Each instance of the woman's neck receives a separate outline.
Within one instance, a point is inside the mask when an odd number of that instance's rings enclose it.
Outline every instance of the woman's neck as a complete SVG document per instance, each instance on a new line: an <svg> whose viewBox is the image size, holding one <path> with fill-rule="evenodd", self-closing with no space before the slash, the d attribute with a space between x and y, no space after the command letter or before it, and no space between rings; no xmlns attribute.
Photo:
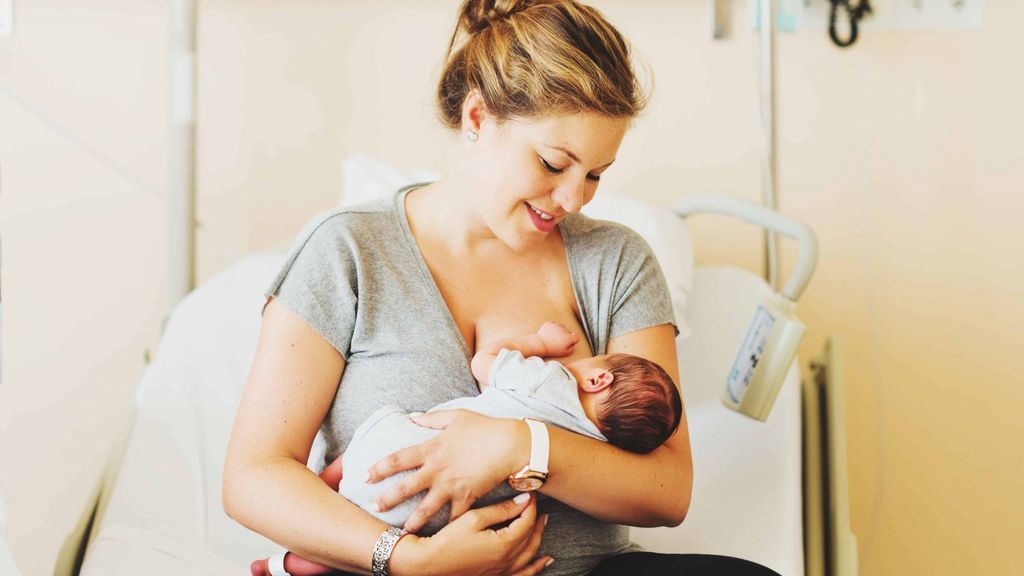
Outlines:
<svg viewBox="0 0 1024 576"><path fill-rule="evenodd" d="M500 241L487 226L477 212L471 200L471 185L450 177L443 177L437 181L409 192L406 198L406 212L410 227L415 235L428 240L434 244L443 244L452 254L465 254L495 247Z"/></svg>

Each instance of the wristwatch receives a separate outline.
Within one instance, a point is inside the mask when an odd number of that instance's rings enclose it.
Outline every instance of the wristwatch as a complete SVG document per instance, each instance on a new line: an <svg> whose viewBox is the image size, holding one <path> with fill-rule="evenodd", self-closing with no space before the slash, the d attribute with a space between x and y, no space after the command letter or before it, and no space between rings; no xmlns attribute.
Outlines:
<svg viewBox="0 0 1024 576"><path fill-rule="evenodd" d="M546 426L542 421L531 418L523 418L529 427L531 438L531 449L530 462L520 471L509 476L508 483L513 489L523 492L538 490L545 483L548 473L549 445L549 436Z"/></svg>

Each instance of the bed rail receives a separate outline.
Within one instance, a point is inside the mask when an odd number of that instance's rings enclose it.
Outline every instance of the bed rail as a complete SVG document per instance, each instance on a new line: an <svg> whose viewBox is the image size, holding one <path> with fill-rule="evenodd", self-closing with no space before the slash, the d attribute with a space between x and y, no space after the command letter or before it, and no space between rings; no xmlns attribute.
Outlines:
<svg viewBox="0 0 1024 576"><path fill-rule="evenodd" d="M841 339L833 336L828 339L823 350L811 363L812 378L803 381L805 560L806 576L858 576L857 540L850 529L846 446L845 405L845 382L843 376Z"/></svg>
<svg viewBox="0 0 1024 576"><path fill-rule="evenodd" d="M77 576L81 570L88 546L96 536L120 468L134 424L134 411L132 416L116 435L103 470L98 478L83 511L75 525L65 539L57 554L53 572L53 576Z"/></svg>
<svg viewBox="0 0 1024 576"><path fill-rule="evenodd" d="M818 244L813 231L804 223L786 216L772 209L739 199L719 194L705 193L692 193L685 195L672 206L675 211L682 218L701 213L729 215L759 226L768 231L780 234L795 239L799 244L799 254L795 267L782 291L783 295L794 302L799 299L813 275L818 260Z"/></svg>

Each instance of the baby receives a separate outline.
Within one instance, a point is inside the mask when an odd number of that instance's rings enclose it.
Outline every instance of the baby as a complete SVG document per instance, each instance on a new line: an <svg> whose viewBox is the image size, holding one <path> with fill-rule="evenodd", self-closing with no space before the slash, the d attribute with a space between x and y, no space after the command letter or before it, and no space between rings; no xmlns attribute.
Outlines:
<svg viewBox="0 0 1024 576"><path fill-rule="evenodd" d="M482 392L479 396L460 398L432 407L430 411L465 409L498 418L533 418L642 454L655 450L676 431L681 417L681 399L672 380L658 364L629 354L603 355L566 362L544 361L541 357L567 357L580 338L559 324L547 322L534 334L491 342L477 351L470 366ZM374 502L390 485L415 471L401 472L371 485L363 480L371 466L397 450L430 440L441 431L417 426L406 411L392 404L379 409L357 428L342 458L339 493L374 516L394 526L402 527L426 493L419 494L384 512L377 511ZM273 559L294 576L332 573L329 568L291 554ZM516 492L504 483L479 499L474 507L484 506L514 497ZM448 523L451 505L446 505L418 533L422 535L434 534ZM253 562L252 575L277 574L276 570L266 571L266 560Z"/></svg>

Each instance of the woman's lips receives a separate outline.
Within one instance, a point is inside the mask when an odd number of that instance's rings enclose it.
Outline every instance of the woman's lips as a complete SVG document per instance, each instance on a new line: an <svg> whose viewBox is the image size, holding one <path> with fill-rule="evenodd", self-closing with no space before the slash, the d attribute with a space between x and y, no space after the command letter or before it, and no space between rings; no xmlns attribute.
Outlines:
<svg viewBox="0 0 1024 576"><path fill-rule="evenodd" d="M541 217L529 203L524 202L525 205L532 222L537 229L542 232L551 232L557 225L557 220L553 218L546 220Z"/></svg>

